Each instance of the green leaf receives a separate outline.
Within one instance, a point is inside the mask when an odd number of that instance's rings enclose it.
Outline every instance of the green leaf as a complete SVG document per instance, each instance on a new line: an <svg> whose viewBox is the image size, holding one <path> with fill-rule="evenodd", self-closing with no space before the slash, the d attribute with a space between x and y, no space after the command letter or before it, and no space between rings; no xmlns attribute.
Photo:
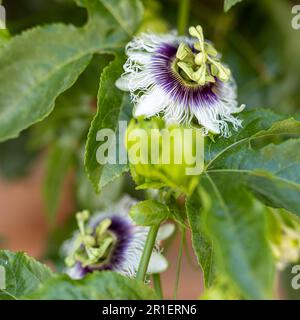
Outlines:
<svg viewBox="0 0 300 320"><path fill-rule="evenodd" d="M91 6L92 11L96 11L95 8L97 8L99 2L106 10L108 15L110 15L117 23L119 28L123 30L128 36L132 36L136 30L140 23L143 13L143 8L141 2L136 0L76 0L82 3L86 3Z"/></svg>
<svg viewBox="0 0 300 320"><path fill-rule="evenodd" d="M202 269L205 283L206 287L210 287L214 279L215 273L214 266L214 262L213 245L211 239L206 235L203 224L204 226L203 216L201 210L202 205L201 200L197 191L190 197L186 200L186 209L189 223L191 230L192 236L192 240L193 248L198 260L198 262Z"/></svg>
<svg viewBox="0 0 300 320"><path fill-rule="evenodd" d="M15 137L23 130L33 124L44 119L53 110L56 98L67 89L72 86L78 77L88 65L94 53L112 53L124 46L142 17L140 2L136 0L109 1L99 0L84 1L79 2L88 7L89 15L89 20L85 27L79 28L69 25L57 24L35 28L11 39L1 52L0 59L0 67L1 71L0 78L0 141Z"/></svg>
<svg viewBox="0 0 300 320"><path fill-rule="evenodd" d="M275 125L277 129L277 124L281 121L285 120L285 115L278 114L266 109L255 109L257 110L246 111L242 113L238 116L242 121L243 127L237 132L232 131L232 137L225 139L222 137L217 137L215 142L209 141L206 146L206 150L205 155L207 163L206 168L213 167L215 161L219 158L224 156L233 149L241 145L244 146L248 144L251 139L256 136L261 138L270 136L267 131ZM286 133L285 131L279 132L276 128L275 133L278 135L282 135ZM291 129L286 127L287 133L291 131Z"/></svg>
<svg viewBox="0 0 300 320"><path fill-rule="evenodd" d="M238 3L243 1L241 0L224 0L224 11L226 12L230 10L231 8L232 7Z"/></svg>
<svg viewBox="0 0 300 320"><path fill-rule="evenodd" d="M274 284L274 271L273 260L266 237L266 225L265 208L262 204L255 200L251 194L243 187L235 177L225 173L208 173L201 179L199 190L203 205L203 212L206 231L213 241L217 264L218 271L226 275L246 298L253 299L266 299L271 298Z"/></svg>
<svg viewBox="0 0 300 320"><path fill-rule="evenodd" d="M72 167L79 144L82 138L86 133L86 127L88 122L83 118L83 119L74 118L69 120L65 119L63 128L60 129L60 133L58 137L55 137L55 142L51 145L47 159L45 176L43 184L43 193L46 204L47 213L50 219L54 220L59 204L60 198L66 177ZM81 106L77 101L78 104L73 104L72 107L76 106L79 110ZM70 103L75 102L72 99Z"/></svg>
<svg viewBox="0 0 300 320"><path fill-rule="evenodd" d="M129 99L127 94L116 88L115 83L122 73L125 58L117 56L115 60L105 69L101 75L99 91L98 96L97 113L91 124L89 132L86 146L85 161L85 165L88 176L96 191L99 192L104 186L118 177L124 172L128 170L128 164L109 164L101 165L97 160L96 154L98 149L105 141L97 141L97 134L100 129L112 129L116 134L116 149L118 150L119 146L117 142L118 138L117 129L118 131L118 121L122 119L122 112L124 108L131 108ZM116 160L118 160L118 153L117 151L117 156Z"/></svg>
<svg viewBox="0 0 300 320"><path fill-rule="evenodd" d="M231 282L222 275L218 275L212 286L205 290L204 292L200 297L201 300L244 300L244 298L234 285L233 287Z"/></svg>
<svg viewBox="0 0 300 320"><path fill-rule="evenodd" d="M26 254L21 252L15 253L5 250L0 250L0 266L4 267L6 272L6 289L0 291L0 300L7 299L17 299L25 295L30 294L36 290L38 286L53 276L51 270L46 266L36 261L32 258L28 257Z"/></svg>
<svg viewBox="0 0 300 320"><path fill-rule="evenodd" d="M167 206L157 201L153 200L146 200L138 203L132 206L130 210L130 215L133 220L139 225L146 226L158 225L159 224L168 218L169 214L169 210Z"/></svg>
<svg viewBox="0 0 300 320"><path fill-rule="evenodd" d="M299 178L297 173L299 170L299 157L297 151L292 149L298 148L298 142L286 142L278 144L286 139L286 137L300 136L300 122L292 118L286 119L282 116L266 110L256 110L242 114L243 120L243 128L239 132L228 139L217 139L216 143L211 142L207 148L207 159L206 172L229 172L237 178L235 179L240 179L254 191L266 204L276 207L281 207L298 214L300 213L299 208ZM268 145L264 145L275 141L277 145Z"/></svg>
<svg viewBox="0 0 300 320"><path fill-rule="evenodd" d="M0 62L0 67L2 71L0 75L0 85L2 89L0 93L0 141L15 137L24 129L37 122L43 119L53 110L55 100L58 95L70 87L76 80L79 75L86 67L92 56L89 52L81 54L81 47L73 44L85 45L78 35L78 29L72 26L54 25L41 28L37 28L26 32L12 39L6 47L1 51Z"/></svg>
<svg viewBox="0 0 300 320"><path fill-rule="evenodd" d="M226 172L245 184L263 201L268 205L273 207L284 208L300 216L300 152L299 154L300 143L300 139L290 139L278 145L272 144L258 150L247 148L233 150L225 157L220 158L214 163L215 167L207 172L221 173Z"/></svg>
<svg viewBox="0 0 300 320"><path fill-rule="evenodd" d="M100 180L99 189L100 191L110 183L114 181L125 173L129 171L129 166L126 164L107 164L103 166L103 168Z"/></svg>
<svg viewBox="0 0 300 320"><path fill-rule="evenodd" d="M86 174L83 164L84 162L80 157L80 164L78 169L77 167L76 192L76 199L80 207L86 209L91 212L98 211L102 209L105 209L118 200L123 192L124 184L124 177L117 178L111 183L105 186L101 191L100 195L95 193L92 185Z"/></svg>
<svg viewBox="0 0 300 320"><path fill-rule="evenodd" d="M7 29L0 29L0 50L7 44L10 38L10 35Z"/></svg>
<svg viewBox="0 0 300 320"><path fill-rule="evenodd" d="M53 219L57 211L62 190L65 179L70 169L72 162L74 149L67 143L63 143L59 141L52 146L49 153L47 158L45 178L43 188L44 200L45 198L47 213L49 218Z"/></svg>
<svg viewBox="0 0 300 320"><path fill-rule="evenodd" d="M28 173L29 169L36 157L37 153L28 146L29 134L26 130L17 138L6 142L0 143L0 152L1 156L0 161L0 174L6 179L16 179Z"/></svg>
<svg viewBox="0 0 300 320"><path fill-rule="evenodd" d="M35 293L27 298L31 299L48 300L154 300L156 297L152 289L146 285L139 281L122 276L120 274L108 271L101 272L95 272L86 276L86 277L80 280L71 280L68 276L64 275L59 276L50 280Z"/></svg>
<svg viewBox="0 0 300 320"><path fill-rule="evenodd" d="M239 117L243 119L243 128L233 135L229 139L217 138L215 142L208 143L206 154L207 163L205 173L200 182L200 193L203 206L202 223L205 227L206 233L213 241L218 271L221 270L234 284L242 294L248 298L270 298L273 286L273 263L266 237L266 208L252 196L256 196L268 206L280 207L299 214L300 194L299 181L300 163L299 150L300 142L296 139L285 140L300 134L300 122L292 118L286 119L282 116L267 110L261 109L243 113Z"/></svg>

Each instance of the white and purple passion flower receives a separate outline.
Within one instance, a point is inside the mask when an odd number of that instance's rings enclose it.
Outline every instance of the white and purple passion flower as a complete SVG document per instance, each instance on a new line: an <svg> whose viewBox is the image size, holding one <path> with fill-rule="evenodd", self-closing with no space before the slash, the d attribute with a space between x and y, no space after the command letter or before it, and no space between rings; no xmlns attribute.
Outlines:
<svg viewBox="0 0 300 320"><path fill-rule="evenodd" d="M72 238L64 243L62 248L62 252L65 257L65 261L67 266L66 272L72 279L81 279L87 274L96 271L102 271L109 270L114 271L129 277L134 277L137 271L145 244L149 228L136 225L128 214L130 207L136 202L126 196L109 212L99 212L90 218L89 211L78 212L76 216L79 228L79 231L75 232ZM165 271L168 265L167 261L160 252L159 242L170 236L174 229L174 225L168 224L161 227L158 233L156 246L151 257L148 269L148 273L159 273Z"/></svg>
<svg viewBox="0 0 300 320"><path fill-rule="evenodd" d="M243 111L244 105L238 106L235 82L228 67L221 63L221 57L212 44L204 39L202 27L198 26L189 28L190 37L177 36L173 34L158 35L154 34L142 34L131 41L126 48L128 59L124 66L124 73L118 80L116 84L119 89L130 92L132 100L135 105L134 112L135 117L143 116L147 118L161 114L168 123L189 124L196 121L208 131L225 136L230 136L229 122L236 131L241 125L241 121L232 115Z"/></svg>

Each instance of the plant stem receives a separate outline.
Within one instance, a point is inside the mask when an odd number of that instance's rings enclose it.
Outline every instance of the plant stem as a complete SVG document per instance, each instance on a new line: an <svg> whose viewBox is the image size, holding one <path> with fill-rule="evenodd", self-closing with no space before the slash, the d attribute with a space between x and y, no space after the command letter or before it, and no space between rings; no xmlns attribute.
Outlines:
<svg viewBox="0 0 300 320"><path fill-rule="evenodd" d="M163 300L163 295L161 283L160 274L156 273L154 274L153 275L153 283L155 291L159 299Z"/></svg>
<svg viewBox="0 0 300 320"><path fill-rule="evenodd" d="M179 252L177 260L176 275L176 279L175 284L173 297L175 301L177 298L177 293L179 285L179 281L181 269L181 265L182 259L183 250L185 239L185 229L184 231L181 227L181 238Z"/></svg>
<svg viewBox="0 0 300 320"><path fill-rule="evenodd" d="M159 227L159 225L155 225L150 228L145 245L145 246L141 259L137 273L136 278L136 279L140 281L144 281L145 280L145 276L147 271L150 259L152 253L156 238Z"/></svg>
<svg viewBox="0 0 300 320"><path fill-rule="evenodd" d="M179 0L180 3L179 10L177 25L178 31L179 34L182 35L186 32L189 15L190 5L190 0Z"/></svg>

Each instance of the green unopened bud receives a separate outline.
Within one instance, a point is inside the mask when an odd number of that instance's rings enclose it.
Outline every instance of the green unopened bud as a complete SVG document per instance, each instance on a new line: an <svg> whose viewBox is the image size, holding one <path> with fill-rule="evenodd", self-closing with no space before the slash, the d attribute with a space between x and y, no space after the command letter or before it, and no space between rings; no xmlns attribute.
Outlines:
<svg viewBox="0 0 300 320"><path fill-rule="evenodd" d="M188 194L192 192L198 181L198 178L203 169L203 135L202 130L194 128L187 128L175 126L166 126L164 122L161 118L153 118L150 120L144 120L140 119L131 121L128 127L126 137L126 147L128 152L131 170L134 179L137 184L139 189L168 187L174 190Z"/></svg>

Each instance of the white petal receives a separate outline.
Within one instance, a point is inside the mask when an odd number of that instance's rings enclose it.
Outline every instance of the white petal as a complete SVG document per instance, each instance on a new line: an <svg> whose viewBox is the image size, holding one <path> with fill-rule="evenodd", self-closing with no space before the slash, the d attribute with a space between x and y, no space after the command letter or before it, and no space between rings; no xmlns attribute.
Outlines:
<svg viewBox="0 0 300 320"><path fill-rule="evenodd" d="M200 123L209 131L214 134L220 134L220 124L217 122L211 121L210 119L206 119L206 120L199 121L199 123Z"/></svg>
<svg viewBox="0 0 300 320"><path fill-rule="evenodd" d="M136 200L132 198L128 195L124 195L113 207L114 207L114 211L121 215L129 218L130 219L129 215L129 211L131 207L137 203L137 200Z"/></svg>
<svg viewBox="0 0 300 320"><path fill-rule="evenodd" d="M167 223L167 224L162 225L159 229L157 236L156 241L162 241L168 238L174 233L175 229L175 225L171 223Z"/></svg>
<svg viewBox="0 0 300 320"><path fill-rule="evenodd" d="M164 92L160 89L156 87L155 87L148 93L143 95L139 100L134 110L134 115L135 117L142 116L150 117L157 114L164 109L167 99L166 101L166 96Z"/></svg>
<svg viewBox="0 0 300 320"><path fill-rule="evenodd" d="M133 51L128 53L128 57L133 61L139 64L144 65L149 64L151 61L151 54L146 52L135 52Z"/></svg>
<svg viewBox="0 0 300 320"><path fill-rule="evenodd" d="M194 113L198 121L204 128L213 133L218 134L220 133L220 123L218 120L218 114L216 110L214 113L214 109L211 107L209 111L207 106L205 106L198 110Z"/></svg>
<svg viewBox="0 0 300 320"><path fill-rule="evenodd" d="M84 274L83 274L81 269L80 266L76 265L74 266L73 267L66 270L67 275L71 278L75 280L78 280L83 278L84 276Z"/></svg>
<svg viewBox="0 0 300 320"><path fill-rule="evenodd" d="M132 93L137 90L145 90L152 85L153 85L153 81L151 77L147 71L138 71L140 72L132 71L128 71L128 73L124 74L117 80L115 84L120 90L125 91L131 91Z"/></svg>
<svg viewBox="0 0 300 320"><path fill-rule="evenodd" d="M123 76L121 77L117 80L115 84L117 88L123 91L129 91L129 83L125 76Z"/></svg>
<svg viewBox="0 0 300 320"><path fill-rule="evenodd" d="M168 262L166 258L161 254L157 252L153 252L150 259L147 272L152 274L153 273L160 273L166 271L166 270L168 267Z"/></svg>

